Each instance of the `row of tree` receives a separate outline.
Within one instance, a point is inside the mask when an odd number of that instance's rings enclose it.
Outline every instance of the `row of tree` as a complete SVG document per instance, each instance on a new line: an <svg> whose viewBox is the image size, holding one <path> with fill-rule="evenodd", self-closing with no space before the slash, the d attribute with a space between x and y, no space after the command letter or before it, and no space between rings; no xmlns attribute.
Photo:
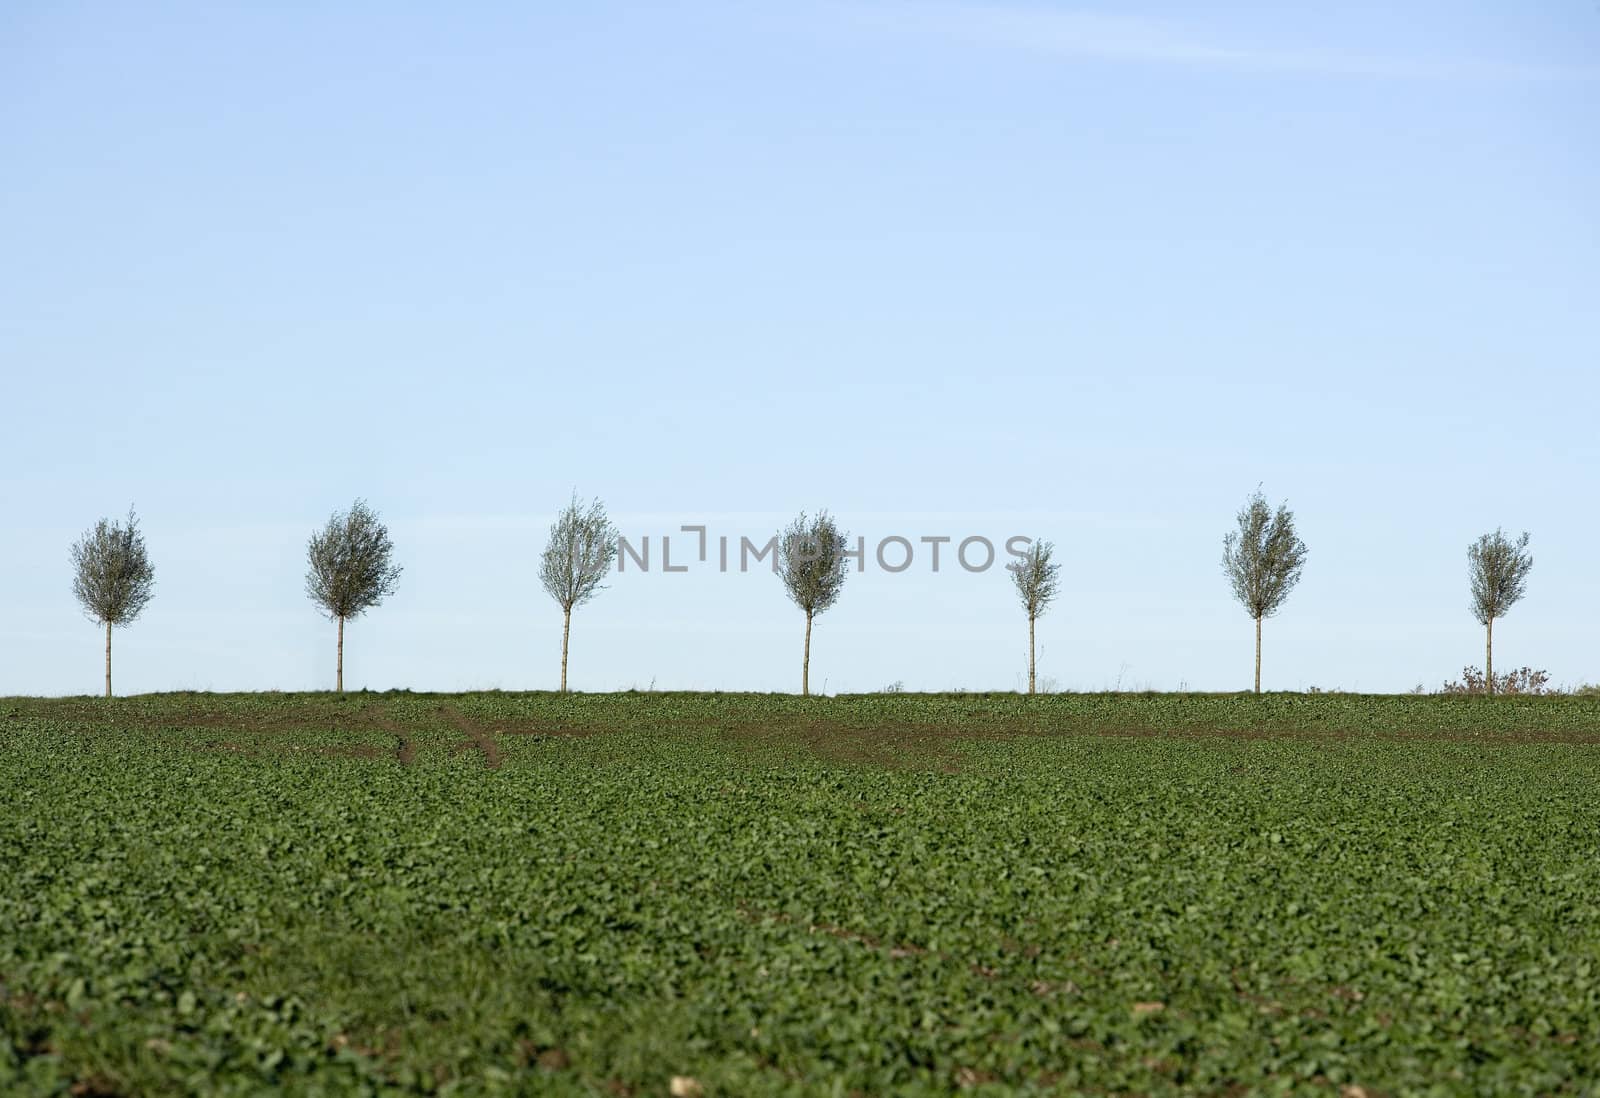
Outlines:
<svg viewBox="0 0 1600 1098"><path fill-rule="evenodd" d="M348 511L337 512L307 541L306 595L337 625L336 690L343 692L344 623L375 607L396 590L401 573L386 526L364 501L357 499ZM1296 532L1293 513L1283 503L1272 509L1258 488L1237 515L1237 528L1224 535L1222 567L1235 597L1255 622L1255 692L1261 691L1262 622L1280 610L1301 577L1308 550ZM105 628L105 693L111 697L111 629L132 623L148 603L154 590L154 569L134 512L122 523L103 518L72 547L73 590L88 617ZM560 689L566 691L572 612L600 592L618 554L619 535L599 499L583 506L575 495L553 524L538 569L541 584L563 611ZM775 568L788 595L805 616L801 693L809 695L809 666L814 619L838 603L848 571L848 536L826 510L812 516L802 513L778 536ZM1532 564L1526 532L1513 542L1499 529L1478 539L1468 549L1472 613L1486 629L1486 680L1493 693L1493 623L1523 596ZM1008 569L1028 621L1028 694L1036 692L1035 625L1057 596L1061 572L1050 541L1036 540Z"/></svg>
<svg viewBox="0 0 1600 1098"><path fill-rule="evenodd" d="M1237 600L1255 622L1255 693L1261 692L1261 657L1262 621L1277 613L1300 580L1308 549L1296 533L1293 513L1282 503L1273 511L1258 488L1236 515L1237 528L1224 536L1223 570ZM1487 692L1493 694L1493 623L1523 597L1533 561L1527 550L1530 537L1525 531L1514 542L1499 528L1480 537L1467 548L1472 615L1486 628L1486 660Z"/></svg>

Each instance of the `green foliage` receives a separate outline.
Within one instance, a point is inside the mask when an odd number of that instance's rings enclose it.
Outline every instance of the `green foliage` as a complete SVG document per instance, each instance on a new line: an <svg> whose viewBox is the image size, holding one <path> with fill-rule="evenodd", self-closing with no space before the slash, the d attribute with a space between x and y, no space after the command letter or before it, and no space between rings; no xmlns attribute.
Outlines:
<svg viewBox="0 0 1600 1098"><path fill-rule="evenodd" d="M332 620L343 621L353 618L378 605L396 589L403 568L393 563L393 546L387 530L376 513L362 499L357 499L347 512L332 514L324 528L311 536L307 548L308 568L305 581L307 594Z"/></svg>
<svg viewBox="0 0 1600 1098"><path fill-rule="evenodd" d="M0 1093L664 1094L673 1074L700 1079L707 1095L1250 1093L1534 1094L1593 1091L1600 1076L1600 698L1307 695L871 695L814 700L758 695L359 694L0 701Z"/></svg>
<svg viewBox="0 0 1600 1098"><path fill-rule="evenodd" d="M804 511L777 536L778 573L791 600L810 617L824 612L836 603L842 591L847 572L848 536L824 508L811 518Z"/></svg>
<svg viewBox="0 0 1600 1098"><path fill-rule="evenodd" d="M1054 545L1047 541L1034 541L1020 559L1008 565L1019 598L1030 620L1040 617L1058 592L1060 564L1053 560Z"/></svg>
<svg viewBox="0 0 1600 1098"><path fill-rule="evenodd" d="M609 519L601 501L595 498L585 509L574 495L551 526L546 546L540 557L540 580L545 590L567 612L589 601L604 586L602 582L615 560L618 550L618 531Z"/></svg>
<svg viewBox="0 0 1600 1098"><path fill-rule="evenodd" d="M1257 622L1276 613L1300 579L1308 550L1296 532L1293 513L1282 503L1274 513L1258 488L1236 516L1237 530L1225 535L1223 567L1235 597Z"/></svg>
<svg viewBox="0 0 1600 1098"><path fill-rule="evenodd" d="M1532 555L1526 552L1530 537L1525 531L1513 542L1498 528L1491 534L1485 534L1468 547L1469 575L1472 599L1470 607L1477 621L1486 626L1506 613L1526 593L1526 584L1533 562Z"/></svg>
<svg viewBox="0 0 1600 1098"><path fill-rule="evenodd" d="M87 617L97 623L114 626L125 626L137 618L153 595L154 571L136 515L130 507L125 525L102 518L72 546L73 592Z"/></svg>

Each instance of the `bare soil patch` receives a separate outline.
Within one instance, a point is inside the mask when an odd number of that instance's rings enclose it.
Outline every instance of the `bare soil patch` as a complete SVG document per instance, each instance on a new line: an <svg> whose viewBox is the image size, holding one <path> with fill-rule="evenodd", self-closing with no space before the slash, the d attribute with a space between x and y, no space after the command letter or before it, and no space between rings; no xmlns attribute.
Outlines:
<svg viewBox="0 0 1600 1098"><path fill-rule="evenodd" d="M470 720L453 705L440 705L437 711L451 727L467 735L467 741L462 746L474 746L481 752L489 769L498 769L502 764L502 756L494 736Z"/></svg>

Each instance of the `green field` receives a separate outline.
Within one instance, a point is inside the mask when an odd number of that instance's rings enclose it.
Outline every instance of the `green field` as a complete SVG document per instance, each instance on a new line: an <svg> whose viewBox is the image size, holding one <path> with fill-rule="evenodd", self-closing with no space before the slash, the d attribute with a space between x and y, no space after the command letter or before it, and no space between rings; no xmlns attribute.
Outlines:
<svg viewBox="0 0 1600 1098"><path fill-rule="evenodd" d="M826 699L737 695L389 694L0 699L0 1094L478 1093L667 1095L672 1076L692 1076L708 1096L1058 1093L1585 1094L1600 1086L1600 698L888 695Z"/></svg>

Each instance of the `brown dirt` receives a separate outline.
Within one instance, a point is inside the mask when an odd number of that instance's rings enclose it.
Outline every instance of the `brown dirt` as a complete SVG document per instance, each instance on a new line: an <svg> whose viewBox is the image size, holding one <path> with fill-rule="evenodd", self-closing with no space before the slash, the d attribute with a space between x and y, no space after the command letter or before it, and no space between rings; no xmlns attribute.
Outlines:
<svg viewBox="0 0 1600 1098"><path fill-rule="evenodd" d="M991 727L965 727L919 723L857 725L824 719L790 717L771 721L738 723L720 729L726 739L746 744L801 748L819 757L845 763L862 763L886 767L934 767L947 774L959 773L961 758L957 745L974 740L1010 740L1027 732Z"/></svg>
<svg viewBox="0 0 1600 1098"><path fill-rule="evenodd" d="M498 769L502 763L502 757L497 743L493 735L471 721L453 705L440 705L436 711L452 727L466 735L469 739L462 746L474 746L483 754L488 769Z"/></svg>

